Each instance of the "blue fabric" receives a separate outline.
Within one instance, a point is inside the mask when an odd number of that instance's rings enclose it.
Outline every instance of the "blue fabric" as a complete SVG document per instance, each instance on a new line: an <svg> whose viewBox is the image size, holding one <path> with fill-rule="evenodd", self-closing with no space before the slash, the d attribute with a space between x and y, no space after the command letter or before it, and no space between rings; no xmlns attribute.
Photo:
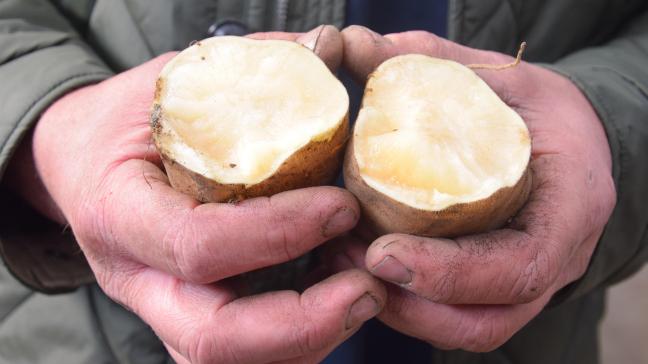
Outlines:
<svg viewBox="0 0 648 364"><path fill-rule="evenodd" d="M447 33L447 17L448 7L447 0L348 0L346 20L347 25L357 24L365 26L379 33L383 34L413 30L425 30L445 37ZM347 364L370 363L374 364L391 363L431 363L433 349L430 345L418 340L401 334L387 327L376 320L371 320L362 327L358 332L329 355L322 363L327 364ZM353 82L343 71L340 77L350 93L350 119L354 122L362 94L362 88ZM342 180L338 179L338 185L342 185Z"/></svg>
<svg viewBox="0 0 648 364"><path fill-rule="evenodd" d="M425 30L443 37L447 36L447 24L448 4L447 0L347 0L346 21L347 25L357 24L366 26L379 33L383 34L413 30Z"/></svg>

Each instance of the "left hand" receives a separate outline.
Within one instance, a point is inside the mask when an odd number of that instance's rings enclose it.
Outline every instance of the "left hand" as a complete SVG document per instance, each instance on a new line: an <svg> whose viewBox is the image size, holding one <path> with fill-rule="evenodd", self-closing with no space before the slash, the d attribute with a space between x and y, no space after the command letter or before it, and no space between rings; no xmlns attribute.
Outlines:
<svg viewBox="0 0 648 364"><path fill-rule="evenodd" d="M615 190L611 173L611 155L604 129L592 106L576 86L566 78L549 70L523 62L515 68L502 71L476 71L504 101L521 115L529 128L533 141L531 166L534 181L531 195L526 205L508 225L496 231L453 239L437 239L395 234L380 237L367 248L359 239L349 238L337 249L337 269L353 265L365 267L373 274L395 284L389 287L389 303L379 318L395 329L445 349L461 349L480 352L493 350L504 343L542 310L556 292L583 275L615 204ZM411 32L381 36L362 27L353 26L344 30L345 54L344 66L361 84L382 61L399 54L419 53L464 63L507 64L513 59L498 53L476 50L453 43L425 32Z"/></svg>

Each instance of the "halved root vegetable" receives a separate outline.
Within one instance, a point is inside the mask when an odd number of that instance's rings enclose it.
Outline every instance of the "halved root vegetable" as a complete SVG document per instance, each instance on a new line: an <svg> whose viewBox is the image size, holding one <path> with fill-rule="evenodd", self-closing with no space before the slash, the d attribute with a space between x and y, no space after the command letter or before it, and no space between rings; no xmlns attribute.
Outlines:
<svg viewBox="0 0 648 364"><path fill-rule="evenodd" d="M329 183L334 178L341 164L342 153L348 134L348 94L340 82L311 50L297 43L273 40L254 40L237 37L218 37L197 42L173 58L163 69L158 80L151 121L154 142L161 156L171 184L176 189L204 202L236 201L251 197L271 195L282 191Z"/></svg>
<svg viewBox="0 0 648 364"><path fill-rule="evenodd" d="M418 55L406 55L389 59L377 68L367 82L363 102L346 156L344 168L346 186L360 200L364 217L380 233L396 232L435 237L450 237L487 231L501 226L520 209L528 197L531 184L529 168L531 141L527 127L519 115L502 101L472 70L455 62Z"/></svg>

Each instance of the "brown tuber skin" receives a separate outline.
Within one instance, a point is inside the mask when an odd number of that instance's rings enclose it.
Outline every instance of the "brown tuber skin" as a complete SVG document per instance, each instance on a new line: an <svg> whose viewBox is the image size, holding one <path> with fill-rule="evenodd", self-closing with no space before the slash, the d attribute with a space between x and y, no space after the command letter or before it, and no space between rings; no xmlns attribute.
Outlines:
<svg viewBox="0 0 648 364"><path fill-rule="evenodd" d="M153 141L160 155L171 185L174 189L189 195L202 202L237 202L245 199L263 196L270 196L285 191L329 184L335 179L341 167L344 148L349 137L348 108L345 115L336 121L338 125L325 134L329 135L325 140L321 135L297 150L276 169L273 174L262 181L251 185L221 183L200 174L181 164L173 153L174 136L172 135L161 99L166 80L161 76L157 81L151 118ZM341 54L334 56L319 51L318 43L326 45L335 40L340 41L338 32L331 27L323 26L296 41L309 49L304 42L309 42L315 35L313 49L314 54L322 59L328 68L325 72L337 68ZM267 38L262 34L251 37L259 42ZM232 163L225 165L233 169L240 167ZM332 29L337 37L330 38ZM195 44L201 46L200 41Z"/></svg>
<svg viewBox="0 0 648 364"><path fill-rule="evenodd" d="M346 188L358 198L362 211L362 218L376 234L381 235L392 233L400 233L430 237L455 237L489 231L504 225L509 218L517 213L525 203L528 198L531 188L531 172L528 168L515 186L499 190L486 199L468 203L453 205L439 211L427 211L418 209L395 200L372 188L366 184L360 175L357 163L354 156L353 141L351 141L347 150L344 165L344 179Z"/></svg>

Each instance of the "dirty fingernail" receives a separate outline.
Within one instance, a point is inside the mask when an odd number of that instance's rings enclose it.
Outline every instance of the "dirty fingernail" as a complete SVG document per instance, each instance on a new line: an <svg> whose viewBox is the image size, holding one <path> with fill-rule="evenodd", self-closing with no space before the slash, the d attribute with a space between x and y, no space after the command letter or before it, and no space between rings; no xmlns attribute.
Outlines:
<svg viewBox="0 0 648 364"><path fill-rule="evenodd" d="M355 211L350 208L345 207L341 208L335 212L322 228L322 235L325 237L332 237L340 234L349 230L355 226L357 218Z"/></svg>
<svg viewBox="0 0 648 364"><path fill-rule="evenodd" d="M326 25L320 25L299 37L298 42L305 46L315 52L315 46L316 48L318 38L325 29Z"/></svg>
<svg viewBox="0 0 648 364"><path fill-rule="evenodd" d="M398 284L409 284L412 280L412 272L408 269L393 256L389 255L371 269L371 273L376 276L385 280Z"/></svg>
<svg viewBox="0 0 648 364"><path fill-rule="evenodd" d="M369 293L366 293L363 295L353 303L349 311L346 321L346 328L347 330L358 326L376 315L380 312L380 306L376 299Z"/></svg>

